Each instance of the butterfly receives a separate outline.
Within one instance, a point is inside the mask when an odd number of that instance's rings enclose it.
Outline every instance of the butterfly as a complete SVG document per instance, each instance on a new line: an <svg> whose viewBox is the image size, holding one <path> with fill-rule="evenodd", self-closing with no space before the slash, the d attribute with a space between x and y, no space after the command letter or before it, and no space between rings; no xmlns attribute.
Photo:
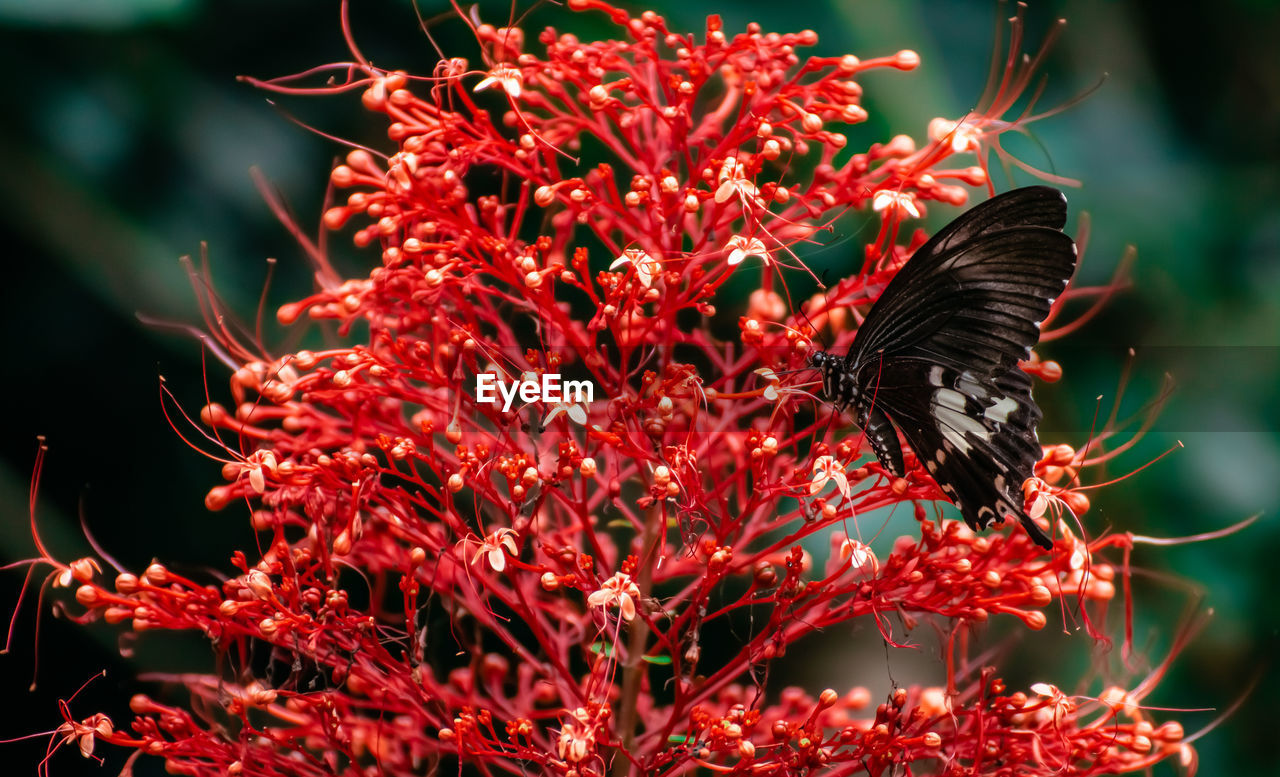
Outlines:
<svg viewBox="0 0 1280 777"><path fill-rule="evenodd" d="M1074 241L1062 231L1067 215L1066 198L1055 188L1034 185L997 195L963 213L921 246L893 277L864 319L846 356L816 350L807 362L821 373L825 397L841 412L853 406L858 424L884 469L897 478L906 475L899 431L924 467L974 530L1011 518L1018 518L1036 544L1051 549L1051 538L1024 512L1022 486L1042 454L1035 429L1043 414L1031 396L1031 379L1018 365L1038 341L1041 324L1071 279L1078 259Z"/></svg>

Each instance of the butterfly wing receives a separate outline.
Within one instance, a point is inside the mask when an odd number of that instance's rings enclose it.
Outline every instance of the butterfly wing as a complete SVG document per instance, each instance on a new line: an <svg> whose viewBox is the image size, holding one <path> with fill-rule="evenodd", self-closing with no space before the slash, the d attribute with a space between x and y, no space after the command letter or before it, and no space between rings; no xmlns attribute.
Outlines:
<svg viewBox="0 0 1280 777"><path fill-rule="evenodd" d="M888 284L860 326L849 356L850 363L865 364L868 355L883 351L897 351L921 337L940 330L948 318L966 307L950 296L961 291L972 299L967 312L979 316L985 306L994 314L1008 314L997 322L1041 321L1075 269L1075 244L1060 231L1066 220L1066 201L1061 192L1050 187L1035 186L1017 189L989 199L958 217L923 244ZM1023 349L1012 361L1020 360L1039 337L1035 329Z"/></svg>
<svg viewBox="0 0 1280 777"><path fill-rule="evenodd" d="M1047 549L1052 543L1042 529L1024 513L1021 486L1042 454L1035 430L1042 414L1030 395L1031 378L1016 367L988 380L966 370L958 372L925 360L905 359L889 362L893 366L882 371L879 408L897 426L925 468L960 511L967 524L977 530L1001 519L1016 518L1022 522L1031 538Z"/></svg>
<svg viewBox="0 0 1280 777"><path fill-rule="evenodd" d="M1065 196L1057 189L1045 186L1031 186L996 195L970 209L942 228L917 250L908 263L897 272L880 299L890 297L892 289L912 285L919 276L928 276L948 252L979 236L1014 227L1038 226L1060 231L1066 223L1067 207Z"/></svg>
<svg viewBox="0 0 1280 777"><path fill-rule="evenodd" d="M982 528L998 518L1019 517L1037 542L1048 547L1049 539L1022 511L1021 487L1041 453L1034 429L1042 415L1030 395L1030 379L1016 366L1038 339L1040 325L1072 275L1076 261L1075 243L1059 230L1065 222L1065 199L1054 188L1029 186L994 198L962 215L921 247L889 284L860 327L846 362L858 387L858 417L876 420L877 410L894 423L971 527ZM877 456L892 470L886 456L897 444L876 446Z"/></svg>

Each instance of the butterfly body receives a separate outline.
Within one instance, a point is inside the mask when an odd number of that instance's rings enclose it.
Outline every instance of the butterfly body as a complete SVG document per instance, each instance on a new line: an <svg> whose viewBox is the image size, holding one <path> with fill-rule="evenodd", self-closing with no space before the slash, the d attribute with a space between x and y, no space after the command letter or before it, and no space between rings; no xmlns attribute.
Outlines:
<svg viewBox="0 0 1280 777"><path fill-rule="evenodd" d="M1043 415L1031 396L1031 379L1018 366L1038 340L1040 325L1071 278L1077 261L1074 242L1061 231L1066 219L1066 200L1058 190L1038 185L1001 194L967 211L925 243L897 273L865 317L846 356L816 351L809 363L822 374L824 394L840 411L851 408L873 451L888 473L901 478L906 473L899 432L922 464L975 530L1007 518L1018 518L1036 543L1050 548L1050 538L1023 511L1022 486L1041 454L1035 428Z"/></svg>

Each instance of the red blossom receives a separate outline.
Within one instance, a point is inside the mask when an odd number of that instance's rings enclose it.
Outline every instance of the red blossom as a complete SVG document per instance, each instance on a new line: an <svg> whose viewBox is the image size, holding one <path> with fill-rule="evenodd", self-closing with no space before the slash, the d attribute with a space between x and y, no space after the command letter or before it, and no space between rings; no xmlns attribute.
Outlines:
<svg viewBox="0 0 1280 777"><path fill-rule="evenodd" d="M972 186L989 187L987 151L1009 160L998 139L1040 116L1019 105L1037 63L1013 45L980 110L959 120L935 119L920 144L904 133L847 155L853 126L867 120L859 78L870 69L913 70L921 61L911 50L867 58L804 56L816 33L728 32L714 15L700 36L672 30L652 11L633 16L600 0L570 0L570 11L604 13L619 39L588 41L547 28L529 53L523 30L471 24L484 61L442 60L428 78L373 67L352 44L352 63L256 84L277 94L359 93L363 107L387 122L388 149L351 151L329 178L343 198L322 219L377 257L367 277L342 279L314 240L306 240L319 288L279 310L280 322L335 321L344 343L325 350L270 355L235 338L213 298L203 299L208 327L233 365L229 406L209 403L192 422L207 430L226 482L207 493L209 509L248 512L263 552L235 554L233 575L220 584L184 578L160 563L105 580L95 559L61 563L39 547L57 585L78 584L79 621L101 618L129 629L199 631L230 660L222 674L168 676L192 695L189 710L137 695L126 730L98 716L65 723L56 734L88 754L99 740L162 758L172 773L196 775L418 775L459 761L484 773L584 775L710 772L957 775L1100 774L1141 770L1166 757L1195 765L1178 723L1154 721L1141 704L1151 684L1080 698L1045 682L1017 691L967 656L976 629L995 618L1041 630L1055 610L1078 612L1093 638L1103 639L1106 609L1128 577L1104 551L1131 542L1124 534L1089 541L1050 507L1087 512L1080 475L1127 446L1111 423L1083 450L1051 444L1028 486L1028 507L1057 539L1043 552L1020 529L976 533L939 513L940 489L909 454L906 478L889 477L854 433L781 371L802 367L820 329L844 344L887 280L926 236L899 228L931 207L965 205ZM947 687L901 687L876 706L865 689L768 688L768 663L796 647L872 622L891 645L906 644L923 618L943 633ZM782 280L806 275L802 256L838 216L856 208L877 215L882 228L850 274L797 311ZM534 377L562 373L594 382L594 403L478 403L472 390L477 374ZM920 532L885 542L861 536L858 515L896 505L914 512ZM751 614L755 624L730 651L703 651L702 634ZM273 685L244 659L250 645L268 645L293 668ZM760 271L748 302L723 288L732 276ZM1055 380L1062 368L1034 358L1026 371ZM721 315L741 316L736 337L720 332ZM830 546L830 559L818 567L810 553Z"/></svg>

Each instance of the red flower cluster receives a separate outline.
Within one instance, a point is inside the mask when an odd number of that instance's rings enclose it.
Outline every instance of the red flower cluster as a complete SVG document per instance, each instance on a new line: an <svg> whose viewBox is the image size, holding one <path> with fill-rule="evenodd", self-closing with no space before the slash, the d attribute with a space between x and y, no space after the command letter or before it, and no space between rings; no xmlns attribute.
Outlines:
<svg viewBox="0 0 1280 777"><path fill-rule="evenodd" d="M97 561L57 562L55 585L75 585L81 620L202 632L228 658L222 674L175 677L192 695L189 710L135 696L131 725L69 718L58 734L88 754L97 739L163 758L172 773L195 775L406 775L463 769L488 774L665 775L704 770L748 774L1100 774L1140 770L1168 756L1195 763L1178 723L1156 724L1140 706L1152 683L1080 698L1043 682L1019 692L965 657L974 627L1009 614L1031 629L1044 628L1051 607L1078 607L1092 635L1125 576L1096 553L1129 537L1085 541L1058 519L1054 549L1042 552L1021 531L976 533L939 515L937 486L909 455L907 478L892 478L866 456L859 437L777 373L802 366L820 331L847 345L854 322L925 236L899 229L934 203L957 207L989 179L985 163L1002 136L1036 118L1023 97L1038 58L1023 58L1016 41L978 111L960 120L934 120L922 145L904 135L846 154L849 127L867 119L858 78L869 69L913 70L920 58L909 50L874 58L801 56L817 34L727 33L714 15L701 36L672 31L657 13L633 16L600 0L569 0L570 10L605 13L621 39L589 42L546 28L529 54L522 30L472 23L485 64L444 59L429 78L376 69L357 51L351 64L260 84L290 94L360 91L364 107L386 119L393 154L354 150L330 177L347 198L323 216L327 229L354 228L354 244L380 252L368 277L344 280L310 240L319 291L279 310L280 321L335 320L347 346L272 356L234 338L208 299L209 327L235 365L229 407L210 403L199 416L223 455L225 483L208 492L209 509L249 509L263 552L234 556L235 575L219 585L183 578L160 564L103 581ZM770 661L864 621L895 646L924 617L944 632L948 687L902 687L876 707L865 688L811 691L766 686ZM840 214L868 207L882 222L857 271L798 311L787 303L784 277L805 277L800 255ZM1052 507L1085 513L1089 500L1069 487L1109 443L1047 447L1027 502L1047 525ZM510 381L563 373L592 383L596 401L482 403L473 392L478 374ZM905 502L921 531L878 550L859 539L858 514ZM245 658L257 644L293 670L273 686ZM1036 360L1026 370L1053 381L1062 368ZM729 650L703 638L709 632L742 636ZM719 310L742 316L726 333ZM729 629L750 613L753 630ZM745 275L755 289L738 304Z"/></svg>

